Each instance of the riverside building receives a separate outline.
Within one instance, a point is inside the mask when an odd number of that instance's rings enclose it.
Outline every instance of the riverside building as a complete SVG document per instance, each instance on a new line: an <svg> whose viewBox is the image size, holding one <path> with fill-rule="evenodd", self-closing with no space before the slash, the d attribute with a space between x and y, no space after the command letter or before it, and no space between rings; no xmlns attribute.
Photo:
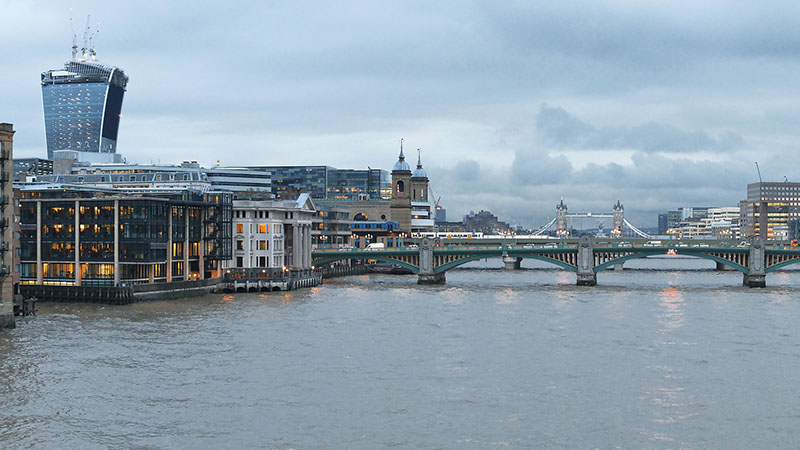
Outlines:
<svg viewBox="0 0 800 450"><path fill-rule="evenodd" d="M226 192L201 192L190 189L171 188L133 190L74 185L22 186L20 196L20 284L79 286L116 286L122 284L154 283L219 277L220 261L230 259L232 250L231 228L232 195Z"/></svg>
<svg viewBox="0 0 800 450"><path fill-rule="evenodd" d="M316 212L316 208L308 193L300 195L296 200L271 201L233 200L233 259L223 262L223 269L240 268L251 269L256 268L272 270L302 271L311 270L312 224Z"/></svg>
<svg viewBox="0 0 800 450"><path fill-rule="evenodd" d="M0 123L0 328L14 327L14 304L15 285L18 281L18 275L14 269L14 257L16 253L14 249L14 200L12 179L13 141L14 130L12 125L8 123Z"/></svg>

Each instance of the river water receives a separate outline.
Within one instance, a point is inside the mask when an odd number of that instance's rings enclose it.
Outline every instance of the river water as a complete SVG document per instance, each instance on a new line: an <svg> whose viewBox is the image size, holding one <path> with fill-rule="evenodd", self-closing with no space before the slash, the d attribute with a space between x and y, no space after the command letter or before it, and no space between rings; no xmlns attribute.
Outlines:
<svg viewBox="0 0 800 450"><path fill-rule="evenodd" d="M716 271L708 260L629 261L624 272L600 272L597 287L575 287L575 274L524 261L522 271L503 271L497 259L448 272L446 286L417 286L415 276L370 275L329 280L321 287L285 293L223 295L121 306L43 304L38 316L19 320L17 329L0 332L0 448L358 448L797 448L800 428L800 332L800 271L769 273L765 290L742 287L741 273Z"/></svg>

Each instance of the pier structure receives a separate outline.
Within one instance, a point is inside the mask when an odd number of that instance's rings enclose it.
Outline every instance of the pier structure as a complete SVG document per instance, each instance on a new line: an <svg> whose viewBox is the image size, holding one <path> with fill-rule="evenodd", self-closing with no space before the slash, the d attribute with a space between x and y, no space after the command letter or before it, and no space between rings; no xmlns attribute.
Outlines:
<svg viewBox="0 0 800 450"><path fill-rule="evenodd" d="M800 248L790 246L788 242L752 240L748 245L738 241L717 241L710 243L691 240L675 240L656 243L652 241L642 240L623 241L611 239L598 240L591 236L585 235L578 239L540 240L536 242L493 242L481 243L479 239L458 239L442 241L438 239L422 238L417 247L400 247L385 249L337 249L315 250L311 255L316 266L342 260L376 260L404 267L417 274L419 284L437 284L445 282L445 274L448 270L473 261L489 258L500 258L506 267L515 266L523 259L534 259L550 263L577 274L577 285L592 286L597 285L597 274L605 270L612 270L628 260L664 255L684 255L710 260L743 273L743 285L751 287L765 287L767 274L792 264L800 263Z"/></svg>

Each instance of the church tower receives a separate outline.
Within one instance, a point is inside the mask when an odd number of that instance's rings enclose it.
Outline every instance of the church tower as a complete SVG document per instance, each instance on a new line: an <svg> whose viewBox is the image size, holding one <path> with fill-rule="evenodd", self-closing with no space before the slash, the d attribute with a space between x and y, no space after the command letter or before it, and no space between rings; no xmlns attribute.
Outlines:
<svg viewBox="0 0 800 450"><path fill-rule="evenodd" d="M418 160L417 165L411 176L411 200L414 202L427 202L429 193L428 188L429 180L426 172L423 168L419 149L418 150Z"/></svg>
<svg viewBox="0 0 800 450"><path fill-rule="evenodd" d="M411 229L411 221L412 179L412 175L410 167L406 161L403 151L403 140L401 139L400 153L397 161L394 165L391 172L392 182L391 220L398 223L401 232L410 233Z"/></svg>

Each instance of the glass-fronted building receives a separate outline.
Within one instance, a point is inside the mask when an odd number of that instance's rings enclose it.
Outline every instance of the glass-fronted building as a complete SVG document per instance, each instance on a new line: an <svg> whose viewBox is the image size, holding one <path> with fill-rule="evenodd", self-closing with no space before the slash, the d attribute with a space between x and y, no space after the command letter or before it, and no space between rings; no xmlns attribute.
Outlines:
<svg viewBox="0 0 800 450"><path fill-rule="evenodd" d="M56 150L72 150L86 153L115 154L123 96L129 79L121 69L86 60L73 60L66 63L63 69L45 71L41 76L41 80L48 158L52 160Z"/></svg>
<svg viewBox="0 0 800 450"><path fill-rule="evenodd" d="M328 166L260 166L251 168L270 172L272 177L271 182L272 194L279 199L295 198L299 192L309 192L313 199L342 200L391 200L391 177L388 171L381 169L339 169Z"/></svg>
<svg viewBox="0 0 800 450"><path fill-rule="evenodd" d="M153 190L147 193L71 185L52 185L48 186L28 186L22 189L20 197L20 284L80 286L108 286L179 281L217 277L220 262L232 258L232 194L224 192L200 192L192 190L172 189Z"/></svg>

